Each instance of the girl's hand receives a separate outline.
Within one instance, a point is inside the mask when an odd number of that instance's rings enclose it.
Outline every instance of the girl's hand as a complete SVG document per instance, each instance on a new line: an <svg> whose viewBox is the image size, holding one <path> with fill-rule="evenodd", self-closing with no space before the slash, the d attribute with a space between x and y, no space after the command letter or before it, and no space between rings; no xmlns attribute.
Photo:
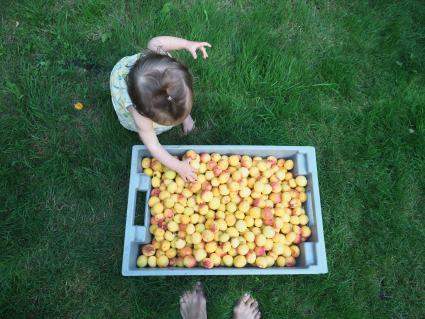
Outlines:
<svg viewBox="0 0 425 319"><path fill-rule="evenodd" d="M186 181L187 181L191 182L196 180L197 178L196 169L192 167L189 163L190 160L188 159L185 160L180 162L180 164L177 170L176 170L179 175Z"/></svg>
<svg viewBox="0 0 425 319"><path fill-rule="evenodd" d="M183 121L182 126L183 124L183 133L186 134L190 133L194 128L195 126L195 122L190 115Z"/></svg>
<svg viewBox="0 0 425 319"><path fill-rule="evenodd" d="M196 59L197 57L197 53L195 52L199 49L202 53L204 59L208 58L208 55L205 47L207 47L211 48L211 46L210 44L206 42L202 42L188 41L188 42L185 47L186 50L190 52L193 58Z"/></svg>

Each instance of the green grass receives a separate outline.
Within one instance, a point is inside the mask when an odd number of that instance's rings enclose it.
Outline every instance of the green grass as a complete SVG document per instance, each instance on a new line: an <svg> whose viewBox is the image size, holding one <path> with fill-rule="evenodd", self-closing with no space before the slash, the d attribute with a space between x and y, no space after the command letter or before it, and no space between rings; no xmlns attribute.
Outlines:
<svg viewBox="0 0 425 319"><path fill-rule="evenodd" d="M207 289L209 318L230 318L232 306L242 293L249 291L259 300L264 318L422 318L425 312L425 233L424 229L425 183L425 7L422 1L370 1L181 1L165 4L158 1L118 1L106 0L74 1L5 1L1 3L0 52L0 283L0 318L178 318L178 296L200 278ZM317 152L329 273L321 276L234 277L124 278L120 274L130 162L131 145L141 144L136 135L121 127L110 104L109 73L120 57L136 53L155 35L172 35L211 42L208 61L192 60L188 54L178 53L194 73L196 132L184 138L178 127L160 137L162 144L227 144L314 145ZM75 111L72 106L78 100L87 105L82 112Z"/></svg>

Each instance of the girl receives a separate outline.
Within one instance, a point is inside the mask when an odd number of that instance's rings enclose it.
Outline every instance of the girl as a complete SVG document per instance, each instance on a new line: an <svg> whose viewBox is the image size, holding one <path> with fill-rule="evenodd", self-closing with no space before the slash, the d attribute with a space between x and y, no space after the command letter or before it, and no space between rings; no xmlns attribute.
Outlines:
<svg viewBox="0 0 425 319"><path fill-rule="evenodd" d="M191 53L193 59L197 58L197 50L201 51L204 59L209 58L205 47L212 47L208 42L196 42L169 36L160 36L150 40L148 44L148 51L123 58L115 65L111 73L110 82L112 101L114 108L120 122L126 129L137 132L145 145L153 156L166 166L176 171L185 181L192 181L196 179L196 172L189 164L188 160L181 161L170 155L161 145L158 140L157 135L170 129L178 124L182 124L184 133L190 132L194 127L194 122L190 114L192 109L192 76L184 65L172 58L168 51L184 49Z"/></svg>

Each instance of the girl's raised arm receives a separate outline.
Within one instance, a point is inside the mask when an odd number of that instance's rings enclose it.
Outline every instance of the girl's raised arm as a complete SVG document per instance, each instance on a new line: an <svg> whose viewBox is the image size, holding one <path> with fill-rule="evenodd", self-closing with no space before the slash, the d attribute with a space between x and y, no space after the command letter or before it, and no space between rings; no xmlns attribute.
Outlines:
<svg viewBox="0 0 425 319"><path fill-rule="evenodd" d="M212 47L208 42L198 42L170 36L159 36L151 39L148 43L148 49L156 52L161 49L166 52L176 50L180 50L184 49L191 53L192 57L195 59L198 57L196 51L199 50L201 51L204 59L209 58L205 47Z"/></svg>

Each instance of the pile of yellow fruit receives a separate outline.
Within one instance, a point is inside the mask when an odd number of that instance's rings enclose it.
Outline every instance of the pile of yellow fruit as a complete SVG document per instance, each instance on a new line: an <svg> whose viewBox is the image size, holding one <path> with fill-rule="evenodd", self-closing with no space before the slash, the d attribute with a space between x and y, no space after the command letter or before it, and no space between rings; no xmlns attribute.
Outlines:
<svg viewBox="0 0 425 319"><path fill-rule="evenodd" d="M194 267L198 265L207 268L220 266L235 267L255 266L260 268L294 266L300 253L298 245L311 235L311 230L308 226L308 218L302 205L307 199L305 191L307 180L305 176L294 176L291 172L294 165L292 160L278 159L272 156L266 158L234 155L198 154L190 149L182 158L190 160L190 165L197 170L197 180L193 182L186 182L172 170L165 167L156 159L144 158L141 163L145 174L151 176L152 190L148 204L151 210L151 224L149 230L153 237L152 243L144 245L137 260L138 267Z"/></svg>

